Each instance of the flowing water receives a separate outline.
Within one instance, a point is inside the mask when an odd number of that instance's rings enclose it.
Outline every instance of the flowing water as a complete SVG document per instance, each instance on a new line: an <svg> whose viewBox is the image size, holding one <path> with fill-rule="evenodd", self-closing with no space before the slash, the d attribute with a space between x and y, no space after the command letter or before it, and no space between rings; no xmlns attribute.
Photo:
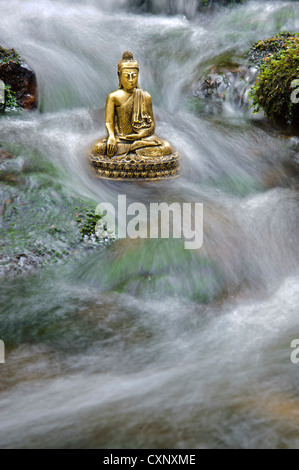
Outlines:
<svg viewBox="0 0 299 470"><path fill-rule="evenodd" d="M14 47L36 71L39 87L39 110L1 117L0 141L20 146L24 155L33 151L55 168L58 181L69 191L97 202L117 203L118 194L126 195L128 202L202 202L204 210L204 244L199 250L186 250L182 240L127 239L32 274L2 281L0 336L6 343L6 364L1 364L0 447L157 448L294 448L299 446L299 365L291 362L291 341L299 336L298 307L299 300L298 181L289 164L298 149L298 138L268 125L261 117L228 102L219 115L202 114L194 112L190 90L199 80L201 72L221 53L239 57L256 40L272 36L282 30L299 31L299 2L251 1L241 6L227 7L185 16L179 7L173 16L132 12L125 1L1 1L0 45ZM182 156L182 173L179 178L163 182L117 183L95 180L84 155L92 142L105 134L103 111L107 94L117 88L116 65L124 49L131 49L140 64L140 86L152 94L157 134L170 141Z"/></svg>

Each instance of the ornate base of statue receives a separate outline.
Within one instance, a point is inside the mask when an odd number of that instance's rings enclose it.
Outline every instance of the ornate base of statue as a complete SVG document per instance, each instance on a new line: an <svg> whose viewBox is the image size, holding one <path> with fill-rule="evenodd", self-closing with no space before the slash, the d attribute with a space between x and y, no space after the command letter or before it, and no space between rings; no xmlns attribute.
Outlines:
<svg viewBox="0 0 299 470"><path fill-rule="evenodd" d="M108 137L98 140L94 145L89 158L92 165L96 170L98 177L117 180L124 179L155 180L165 178L172 178L179 175L179 155L173 151L169 143L165 140L155 135L154 130L155 126L152 108L152 101L149 93L139 88L138 81L139 66L130 51L126 51L118 65L119 89L109 94L106 103L106 112L105 121Z"/></svg>
<svg viewBox="0 0 299 470"><path fill-rule="evenodd" d="M145 180L157 180L167 178L173 178L179 176L179 155L175 152L168 155L156 156L147 156L129 152L127 155L116 156L112 158L107 158L107 156L96 153L91 153L89 158L92 165L96 170L98 177L102 178L118 180L130 180L134 179Z"/></svg>

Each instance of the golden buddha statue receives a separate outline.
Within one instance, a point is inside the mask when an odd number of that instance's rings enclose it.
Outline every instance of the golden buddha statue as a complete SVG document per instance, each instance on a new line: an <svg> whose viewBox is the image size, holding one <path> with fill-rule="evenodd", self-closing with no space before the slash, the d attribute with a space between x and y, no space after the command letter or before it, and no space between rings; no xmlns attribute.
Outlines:
<svg viewBox="0 0 299 470"><path fill-rule="evenodd" d="M179 158L177 153L173 153L169 143L154 134L155 126L152 107L152 100L149 93L139 88L138 82L139 66L130 51L125 51L122 58L118 63L119 88L107 96L105 114L105 124L109 138L103 138L95 142L90 157L92 165L96 167L98 176L116 179L132 178L153 179L178 176Z"/></svg>

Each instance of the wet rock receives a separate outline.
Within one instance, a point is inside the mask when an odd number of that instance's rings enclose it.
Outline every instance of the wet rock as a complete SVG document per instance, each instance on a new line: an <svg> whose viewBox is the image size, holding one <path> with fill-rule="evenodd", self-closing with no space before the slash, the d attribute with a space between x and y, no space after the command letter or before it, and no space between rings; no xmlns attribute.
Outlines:
<svg viewBox="0 0 299 470"><path fill-rule="evenodd" d="M6 85L10 86L11 91L15 94L16 100L19 106L25 109L33 109L37 107L38 101L38 89L36 76L34 72L20 57L13 49L4 49L0 47L0 78Z"/></svg>
<svg viewBox="0 0 299 470"><path fill-rule="evenodd" d="M18 162L15 161L16 157L6 149L0 146L0 182L4 182L10 184L22 184L22 165ZM4 202L1 207L5 207L5 200Z"/></svg>
<svg viewBox="0 0 299 470"><path fill-rule="evenodd" d="M295 44L297 41L296 35L293 35L288 32L280 33L274 37L258 41L253 44L250 48L248 53L248 57L250 61L260 67L264 62L269 60L273 55L279 53L284 50L285 51L291 43Z"/></svg>
<svg viewBox="0 0 299 470"><path fill-rule="evenodd" d="M35 271L41 267L54 265L66 262L93 250L97 251L113 241L111 234L105 228L105 220L95 214L97 203L89 199L73 195L62 185L57 184L57 174L51 175L53 168L42 159L39 154L23 149L14 149L16 156L11 153L9 148L0 147L0 226L1 230L0 249L0 279L10 275L25 275ZM98 234L94 233L97 224Z"/></svg>
<svg viewBox="0 0 299 470"><path fill-rule="evenodd" d="M197 82L192 87L191 107L196 111L205 111L211 113L218 113L222 111L224 106L229 104L244 110L251 108L251 114L262 110L264 115L279 124L291 124L298 127L299 117L299 76L298 72L299 62L299 34L281 33L276 36L254 43L245 55L235 57L233 52L214 57L213 62L203 73Z"/></svg>
<svg viewBox="0 0 299 470"><path fill-rule="evenodd" d="M186 1L180 0L128 0L129 8L135 11L135 12L156 14L175 15L179 14L191 19L199 12L207 9L214 9L231 4L241 4L245 2L245 0L190 0Z"/></svg>
<svg viewBox="0 0 299 470"><path fill-rule="evenodd" d="M287 136L287 145L286 145L289 156L289 163L294 170L295 168L295 170L298 175L299 169L299 141L298 130L296 135Z"/></svg>
<svg viewBox="0 0 299 470"><path fill-rule="evenodd" d="M255 43L250 50L251 59L260 64L260 70L256 81L251 91L252 101L255 113L263 109L266 117L275 123L283 126L290 125L298 130L299 118L299 44L299 34L284 33L268 39Z"/></svg>
<svg viewBox="0 0 299 470"><path fill-rule="evenodd" d="M4 148L0 148L0 161L8 159L12 159L16 157L13 155L5 149Z"/></svg>
<svg viewBox="0 0 299 470"><path fill-rule="evenodd" d="M215 111L219 112L225 103L229 103L237 107L247 109L249 105L249 92L256 79L258 72L257 66L253 65L244 65L232 63L227 65L213 65L206 69L195 86L193 86L192 97L198 99L197 107L210 111Z"/></svg>
<svg viewBox="0 0 299 470"><path fill-rule="evenodd" d="M116 251L107 252L108 260L107 267L104 272L99 270L95 272L92 267L88 268L93 280L97 279L105 284L106 288L115 292L125 293L146 299L157 300L163 298L186 298L199 303L204 303L221 298L225 293L226 287L222 267L216 260L203 254L196 257L192 256L191 250L185 250L183 240L173 239L149 239L145 238L135 239L118 239ZM188 277L184 274L188 272Z"/></svg>

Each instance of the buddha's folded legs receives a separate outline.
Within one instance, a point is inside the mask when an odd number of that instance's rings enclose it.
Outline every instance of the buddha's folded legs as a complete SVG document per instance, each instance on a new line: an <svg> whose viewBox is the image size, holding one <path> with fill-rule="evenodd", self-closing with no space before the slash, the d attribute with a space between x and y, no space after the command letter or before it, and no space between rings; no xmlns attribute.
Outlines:
<svg viewBox="0 0 299 470"><path fill-rule="evenodd" d="M172 154L172 149L169 143L165 140L156 136L153 139L149 138L148 140L144 139L144 141L140 141L141 145L137 145L138 141L132 145L135 146L134 150L138 156L156 157L168 155ZM132 151L132 146L131 149Z"/></svg>
<svg viewBox="0 0 299 470"><path fill-rule="evenodd" d="M95 154L105 155L106 153L106 149L107 139L98 139L93 146L92 152Z"/></svg>
<svg viewBox="0 0 299 470"><path fill-rule="evenodd" d="M135 153L139 156L156 157L168 155L172 154L172 150L170 145L167 141L156 136L152 136L144 139L137 140L133 142L118 141L116 149L114 156L126 155L129 153ZM103 156L107 155L107 140L108 139L104 138L97 141L96 142L93 147L93 153L98 154Z"/></svg>
<svg viewBox="0 0 299 470"><path fill-rule="evenodd" d="M94 146L93 147L93 153L96 154L103 155L103 156L107 155L107 138L103 138L95 142ZM125 155L130 151L131 143L127 142L122 142L118 141L117 144L116 150L114 154L115 156L124 155Z"/></svg>

